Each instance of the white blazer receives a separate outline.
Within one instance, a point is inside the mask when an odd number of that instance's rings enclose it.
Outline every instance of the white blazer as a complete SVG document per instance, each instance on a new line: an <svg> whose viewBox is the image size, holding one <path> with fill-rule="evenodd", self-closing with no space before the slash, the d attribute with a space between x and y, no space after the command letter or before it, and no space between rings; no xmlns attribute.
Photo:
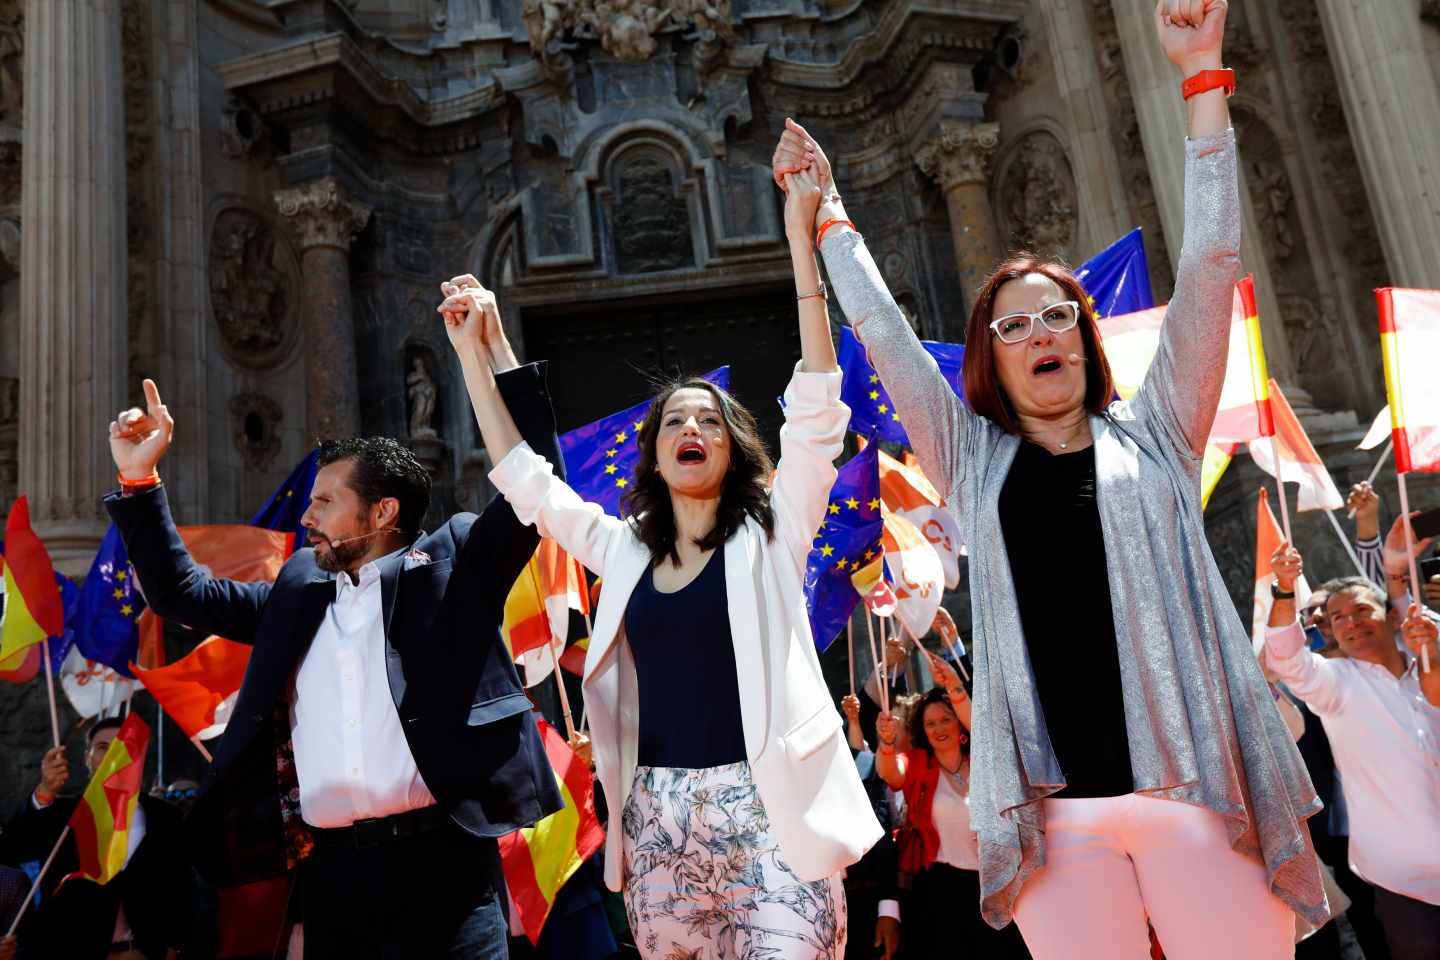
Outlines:
<svg viewBox="0 0 1440 960"><path fill-rule="evenodd" d="M770 498L776 521L773 542L751 518L727 543L724 554L729 621L734 647L747 761L785 862L802 881L823 880L858 860L882 835L842 732L842 723L822 676L803 596L804 569L813 538L825 511L850 412L839 399L841 373L805 373L798 366L785 395L786 422L780 434L781 454ZM622 889L622 818L637 766L640 705L633 656L622 629L628 599L651 562L650 552L627 523L586 502L553 474L550 463L521 443L496 466L489 477L525 523L534 525L604 580L582 681L596 767L609 807L605 872L608 887ZM676 678L676 682L703 682L703 678Z"/></svg>

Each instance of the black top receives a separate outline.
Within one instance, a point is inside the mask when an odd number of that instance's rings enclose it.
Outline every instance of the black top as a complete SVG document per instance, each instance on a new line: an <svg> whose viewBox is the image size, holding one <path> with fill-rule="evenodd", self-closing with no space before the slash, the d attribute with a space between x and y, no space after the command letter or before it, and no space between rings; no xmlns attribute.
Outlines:
<svg viewBox="0 0 1440 960"><path fill-rule="evenodd" d="M714 551L699 575L679 591L664 594L654 587L653 568L646 572L630 597L625 614L625 628L636 666L640 714L637 764L647 766L701 769L745 761L746 754L733 643L729 625L723 547Z"/></svg>
<svg viewBox="0 0 1440 960"><path fill-rule="evenodd" d="M999 497L999 515L1034 680L1054 753L1068 784L1055 798L1120 796L1133 792L1123 695L1103 536L1096 497L1094 448L1055 455L1028 441L1021 444Z"/></svg>

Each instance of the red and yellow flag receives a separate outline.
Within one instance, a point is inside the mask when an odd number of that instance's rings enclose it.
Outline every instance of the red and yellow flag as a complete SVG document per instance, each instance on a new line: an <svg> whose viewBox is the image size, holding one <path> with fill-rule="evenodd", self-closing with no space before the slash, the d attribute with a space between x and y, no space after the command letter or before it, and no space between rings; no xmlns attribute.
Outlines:
<svg viewBox="0 0 1440 960"><path fill-rule="evenodd" d="M1379 313L1380 337L1392 431L1396 473L1440 472L1440 379L1436 373L1436 362L1440 355L1440 290L1381 288L1376 291Z"/></svg>
<svg viewBox="0 0 1440 960"><path fill-rule="evenodd" d="M11 671L24 665L23 651L50 636L60 636L64 631L64 609L52 565L45 547L30 527L27 499L22 495L16 499L7 519L3 571L5 602L3 622L0 626L0 664Z"/></svg>
<svg viewBox="0 0 1440 960"><path fill-rule="evenodd" d="M193 525L177 528L194 561L215 577L246 582L274 582L291 550L294 535L290 532L239 524L233 525ZM141 668L152 669L163 665L163 621L147 608L138 619L139 639L137 662Z"/></svg>
<svg viewBox="0 0 1440 960"><path fill-rule="evenodd" d="M105 884L124 868L145 834L143 814L139 806L141 783L150 730L137 713L132 712L124 721L86 789L69 822L75 836L80 868L62 879L62 883L77 877Z"/></svg>
<svg viewBox="0 0 1440 960"><path fill-rule="evenodd" d="M193 651L171 664L147 671L131 663L132 672L189 738L209 739L222 733L228 720L229 709L240 689L252 650L251 646L215 636L203 640Z"/></svg>
<svg viewBox="0 0 1440 960"><path fill-rule="evenodd" d="M1318 453L1283 394L1272 379L1270 383L1272 413L1275 427L1273 443L1255 443L1250 446L1251 456L1260 468L1283 482L1292 482L1299 485L1298 509L1302 511L1319 509L1334 510L1343 507L1345 502Z"/></svg>
<svg viewBox="0 0 1440 960"><path fill-rule="evenodd" d="M538 716L537 721L549 761L555 772L565 804L564 808L544 818L533 826L501 837L498 842L505 878L524 930L532 944L538 943L542 928L559 891L574 872L603 845L605 836L594 809L593 783L589 769L576 755L559 732Z"/></svg>
<svg viewBox="0 0 1440 960"><path fill-rule="evenodd" d="M539 552L537 547L537 554L532 556L511 587L505 603L502 624L502 635L514 659L518 660L529 651L543 647L551 640L551 628L542 591Z"/></svg>

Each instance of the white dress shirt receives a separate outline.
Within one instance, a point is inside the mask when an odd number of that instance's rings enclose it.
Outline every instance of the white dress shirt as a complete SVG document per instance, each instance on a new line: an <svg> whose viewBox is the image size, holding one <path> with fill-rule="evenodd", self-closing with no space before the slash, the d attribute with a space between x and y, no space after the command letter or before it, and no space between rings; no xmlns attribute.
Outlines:
<svg viewBox="0 0 1440 960"><path fill-rule="evenodd" d="M1427 702L1420 687L1418 666L1412 659L1399 679L1383 666L1352 658L1326 659L1306 649L1299 623L1267 630L1268 663L1280 677L1321 719L1343 780L1350 830L1350 858L1353 871L1374 885L1427 903L1440 905L1440 709Z"/></svg>
<svg viewBox="0 0 1440 960"><path fill-rule="evenodd" d="M431 805L435 802L419 773L405 736L387 680L379 566L373 561L360 568L358 585L343 573L336 577L336 596L297 672L291 711L292 735L302 817L307 824L322 828L344 827L362 819L382 817Z"/></svg>

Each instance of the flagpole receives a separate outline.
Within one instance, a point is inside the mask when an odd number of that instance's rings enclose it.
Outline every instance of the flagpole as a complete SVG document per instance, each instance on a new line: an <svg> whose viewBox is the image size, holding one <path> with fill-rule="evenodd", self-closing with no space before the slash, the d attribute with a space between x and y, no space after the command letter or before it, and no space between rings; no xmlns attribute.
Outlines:
<svg viewBox="0 0 1440 960"><path fill-rule="evenodd" d="M44 662L49 708L52 729L53 747L61 747L58 720L58 712L54 688L53 669L51 661L47 636L42 639L42 657Z"/></svg>
<svg viewBox="0 0 1440 960"><path fill-rule="evenodd" d="M566 689L553 642L548 645L552 658L553 670L563 714L567 730L567 739L573 741L576 734L576 730Z"/></svg>
<svg viewBox="0 0 1440 960"><path fill-rule="evenodd" d="M165 784L163 773L164 749L163 726L164 710L157 701L156 706L156 713L155 734L157 749L157 783L163 788Z"/></svg>
<svg viewBox="0 0 1440 960"><path fill-rule="evenodd" d="M880 704L882 711L888 713L888 708L885 702L886 696L884 678L882 673L883 667L881 660L877 657L874 634L873 615L869 608L862 600L862 605L865 609L868 641L873 663L877 674L877 691L880 695Z"/></svg>
<svg viewBox="0 0 1440 960"><path fill-rule="evenodd" d="M208 763L214 763L213 757L209 751L204 745L197 735L189 738L192 743Z"/></svg>
<svg viewBox="0 0 1440 960"><path fill-rule="evenodd" d="M879 631L880 667L881 672L879 678L883 704L887 714L889 710L890 683L888 660L888 652L886 648L887 635L886 630L887 618L881 616L877 613L876 618Z"/></svg>
<svg viewBox="0 0 1440 960"><path fill-rule="evenodd" d="M41 867L32 886L5 935L7 938L13 936L30 904L34 900L36 891L70 831L70 825L68 821L44 863Z"/></svg>
<svg viewBox="0 0 1440 960"><path fill-rule="evenodd" d="M846 627L848 655L847 660L847 671L849 676L850 696L856 696L855 680L854 657L853 617L847 619Z"/></svg>
<svg viewBox="0 0 1440 960"><path fill-rule="evenodd" d="M1366 483L1373 485L1376 478L1393 451L1393 436L1387 443L1380 457L1371 471L1367 478ZM1347 515L1347 519L1353 519L1356 512L1353 508Z"/></svg>
<svg viewBox="0 0 1440 960"><path fill-rule="evenodd" d="M1415 548L1410 519L1411 510L1409 504L1405 472L1397 473L1405 538L1413 602L1423 604L1423 594L1421 590L1415 553ZM1431 670L1427 646L1421 646L1422 671L1427 673Z"/></svg>
<svg viewBox="0 0 1440 960"><path fill-rule="evenodd" d="M1295 545L1292 533L1287 500L1282 476L1283 472L1276 437L1271 434L1270 439L1273 460L1275 464L1276 474L1276 479L1282 518L1282 524L1286 541L1293 547Z"/></svg>
<svg viewBox="0 0 1440 960"><path fill-rule="evenodd" d="M1327 518L1345 550L1360 576L1367 577L1366 572L1352 545L1334 515L1333 511L1327 510L1323 513Z"/></svg>

